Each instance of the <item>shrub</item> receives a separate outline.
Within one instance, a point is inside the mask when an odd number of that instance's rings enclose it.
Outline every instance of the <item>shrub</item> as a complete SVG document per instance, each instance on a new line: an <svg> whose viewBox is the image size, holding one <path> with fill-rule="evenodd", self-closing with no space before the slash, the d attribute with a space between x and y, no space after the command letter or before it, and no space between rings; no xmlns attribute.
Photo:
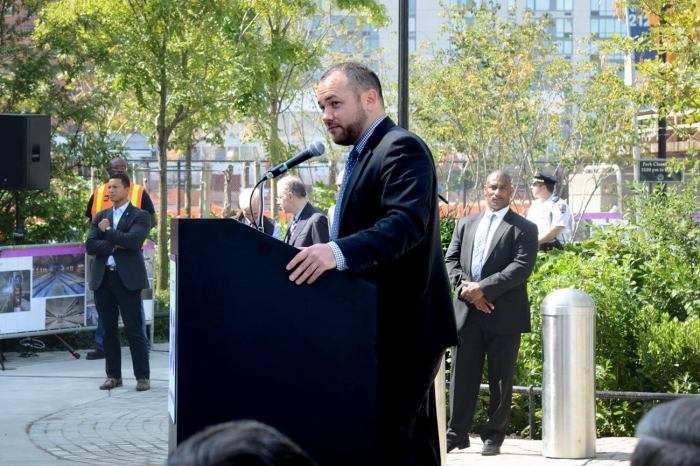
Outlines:
<svg viewBox="0 0 700 466"><path fill-rule="evenodd" d="M559 288L574 287L588 294L596 304L596 389L604 390L699 393L700 389L700 231L691 219L700 191L697 180L686 185L682 191L658 188L651 193L638 188L625 224L597 230L591 239L580 245L569 245L566 250L539 254L536 268L529 280L533 333L523 336L516 378L517 385L540 385L542 378L542 354L540 306L545 296ZM650 403L620 400L597 400L597 426L599 435L633 435L637 421L649 407ZM525 431L526 419L513 416L517 430Z"/></svg>

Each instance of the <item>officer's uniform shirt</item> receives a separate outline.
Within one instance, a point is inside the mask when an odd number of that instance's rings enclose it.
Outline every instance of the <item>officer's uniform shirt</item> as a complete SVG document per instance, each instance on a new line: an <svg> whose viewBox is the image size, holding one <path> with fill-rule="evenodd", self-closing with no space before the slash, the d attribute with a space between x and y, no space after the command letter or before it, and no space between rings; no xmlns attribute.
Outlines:
<svg viewBox="0 0 700 466"><path fill-rule="evenodd" d="M556 237L563 245L567 241L570 235L571 226L571 213L569 208L565 201L554 194L553 194L546 200L534 199L527 213L527 219L535 223L538 228L538 236L542 236L555 227L560 226L564 227Z"/></svg>

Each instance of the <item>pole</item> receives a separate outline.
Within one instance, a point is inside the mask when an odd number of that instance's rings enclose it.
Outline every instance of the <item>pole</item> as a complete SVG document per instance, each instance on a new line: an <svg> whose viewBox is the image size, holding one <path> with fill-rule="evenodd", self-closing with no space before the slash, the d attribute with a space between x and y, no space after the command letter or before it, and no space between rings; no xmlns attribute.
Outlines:
<svg viewBox="0 0 700 466"><path fill-rule="evenodd" d="M666 151L667 123L665 116L662 116L664 109L664 103L660 101L659 106L658 133L657 135L658 143L658 159L666 159ZM663 37L663 28L662 30L660 36L660 58L663 64L665 63L667 58L666 52L664 48ZM666 22L664 18L667 7L666 3L663 3L661 9L661 14L659 20L659 27L664 28Z"/></svg>
<svg viewBox="0 0 700 466"><path fill-rule="evenodd" d="M399 67L398 68L398 124L405 129L409 129L408 104L408 38L409 34L408 27L408 0L399 0L399 33L398 56Z"/></svg>
<svg viewBox="0 0 700 466"><path fill-rule="evenodd" d="M634 167L634 179L635 183L638 183L640 179L640 170L641 150L639 146L639 135L638 130L637 115L635 114L632 121L635 137L635 142L632 148L633 161ZM626 85L630 87L634 85L634 65L633 60L634 54L633 50L627 49L625 52L625 58L624 81ZM625 20L627 36L628 38L632 37L630 21L630 15L631 9L629 6L625 12Z"/></svg>
<svg viewBox="0 0 700 466"><path fill-rule="evenodd" d="M22 206L22 200L21 196L20 191L15 191L15 228L13 232L13 239L15 243L19 245L24 243L24 217L21 210Z"/></svg>

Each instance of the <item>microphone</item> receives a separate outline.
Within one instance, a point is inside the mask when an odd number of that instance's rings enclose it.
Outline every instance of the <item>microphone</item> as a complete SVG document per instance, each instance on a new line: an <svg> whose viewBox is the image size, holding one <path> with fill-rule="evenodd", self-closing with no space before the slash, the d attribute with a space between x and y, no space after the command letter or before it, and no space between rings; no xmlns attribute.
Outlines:
<svg viewBox="0 0 700 466"><path fill-rule="evenodd" d="M322 155L325 151L325 147L322 141L318 140L311 144L308 148L294 156L289 160L267 171L264 176L264 179L272 179L284 173L290 169L304 162L313 157Z"/></svg>

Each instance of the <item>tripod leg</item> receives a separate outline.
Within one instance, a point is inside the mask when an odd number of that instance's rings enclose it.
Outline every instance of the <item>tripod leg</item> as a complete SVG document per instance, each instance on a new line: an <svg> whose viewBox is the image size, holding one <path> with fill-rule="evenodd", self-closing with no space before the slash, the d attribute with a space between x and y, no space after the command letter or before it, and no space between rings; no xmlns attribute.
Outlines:
<svg viewBox="0 0 700 466"><path fill-rule="evenodd" d="M5 359L3 349L4 351L4 340L0 340L0 366L3 372L4 371L6 370L4 364Z"/></svg>
<svg viewBox="0 0 700 466"><path fill-rule="evenodd" d="M64 346L67 350L75 359L79 359L80 358L80 354L75 351L66 341L56 334L54 334L54 335Z"/></svg>

